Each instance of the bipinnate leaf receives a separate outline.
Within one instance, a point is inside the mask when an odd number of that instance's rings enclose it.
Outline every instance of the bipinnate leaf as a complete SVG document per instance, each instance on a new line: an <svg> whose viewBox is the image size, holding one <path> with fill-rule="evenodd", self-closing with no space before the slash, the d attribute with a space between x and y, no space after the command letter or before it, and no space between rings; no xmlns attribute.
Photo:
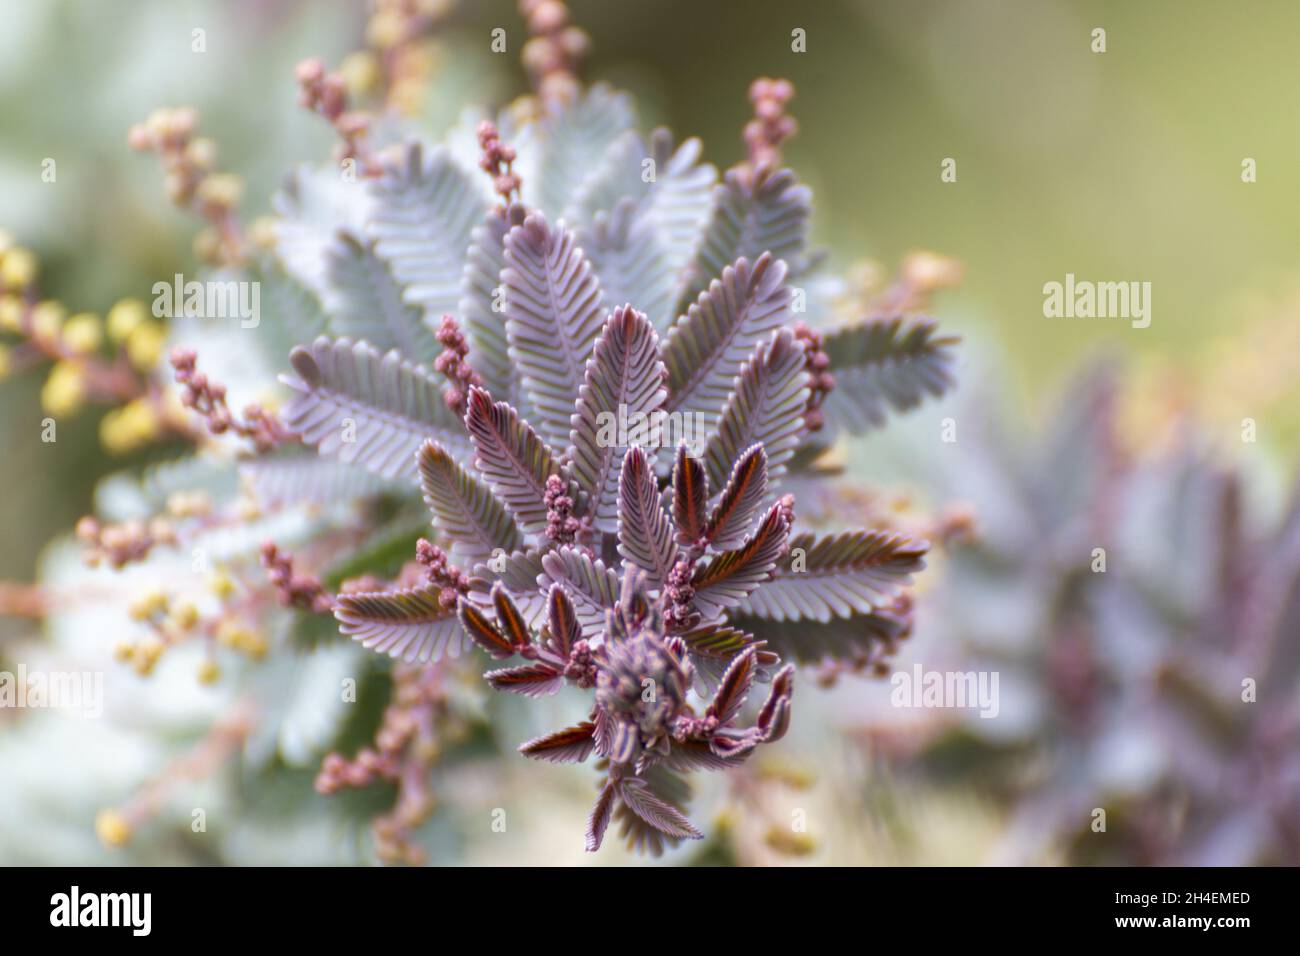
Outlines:
<svg viewBox="0 0 1300 956"><path fill-rule="evenodd" d="M469 562L486 561L498 548L508 553L522 547L523 536L510 513L491 490L458 465L444 449L431 440L421 447L418 458L420 484L424 499L433 514L434 525L450 546L453 557Z"/></svg>
<svg viewBox="0 0 1300 956"><path fill-rule="evenodd" d="M753 534L737 549L715 555L697 569L692 582L695 588L695 606L707 620L715 617L727 608L734 607L769 578L785 548L789 530L789 523L779 503L772 506Z"/></svg>
<svg viewBox="0 0 1300 956"><path fill-rule="evenodd" d="M560 472L560 467L549 447L507 402L494 402L487 391L472 386L469 396L465 424L472 440L478 469L524 530L530 533L544 533L547 522L547 508L544 500L547 478Z"/></svg>
<svg viewBox="0 0 1300 956"><path fill-rule="evenodd" d="M666 395L664 384L666 372L658 357L657 337L644 315L629 306L619 306L606 321L585 368L584 378L572 416L568 455L574 477L590 499L594 525L601 531L615 531L619 504L619 477L627 436L619 434L621 423L647 422L649 414L660 407Z"/></svg>
<svg viewBox="0 0 1300 956"><path fill-rule="evenodd" d="M610 310L626 303L633 303L643 312L654 329L661 334L666 332L672 322L675 290L673 275L664 252L659 244L647 211L629 196L619 202L612 211L599 213L590 228L577 234L582 248L589 259L603 291L605 307Z"/></svg>
<svg viewBox="0 0 1300 956"><path fill-rule="evenodd" d="M374 253L387 264L403 288L406 302L423 310L429 340L436 352L432 331L443 314L457 312L467 251L473 230L483 217L486 205L476 185L443 147L425 152L417 141L406 146L399 159L370 184L371 208L366 231L374 243ZM406 353L411 359L426 360L420 355Z"/></svg>
<svg viewBox="0 0 1300 956"><path fill-rule="evenodd" d="M447 657L457 657L466 645L464 632L454 610L443 607L440 601L441 588L433 584L387 592L340 594L333 613L340 624L340 631L368 648L411 663L427 663Z"/></svg>
<svg viewBox="0 0 1300 956"><path fill-rule="evenodd" d="M619 783L619 795L623 803L635 816L658 832L673 840L688 839L702 839L703 834L697 830L679 809L653 792L645 781L635 777L623 778Z"/></svg>
<svg viewBox="0 0 1300 956"><path fill-rule="evenodd" d="M708 716L716 717L721 725L729 723L739 712L744 703L757 674L757 650L751 647L739 655L733 660L720 680L717 690L707 712Z"/></svg>
<svg viewBox="0 0 1300 956"><path fill-rule="evenodd" d="M857 435L884 425L889 411L902 412L915 407L926 397L939 397L951 388L955 381L953 348L958 338L937 335L937 325L931 318L898 318L867 321L835 330L826 336L824 346L836 384L822 408L829 425Z"/></svg>
<svg viewBox="0 0 1300 956"><path fill-rule="evenodd" d="M570 101L544 114L536 129L537 148L539 153L535 199L525 197L528 202L535 202L549 216L571 218L577 210L584 183L600 174L613 147L635 123L632 105L626 94L616 91L604 84L596 84ZM526 183L526 190L533 188Z"/></svg>
<svg viewBox="0 0 1300 956"><path fill-rule="evenodd" d="M588 817L585 848L589 853L599 850L610 821L617 793L613 781L607 780L603 785L597 800Z"/></svg>
<svg viewBox="0 0 1300 956"><path fill-rule="evenodd" d="M834 618L825 624L810 620L777 621L732 613L731 620L738 625L750 630L784 659L803 664L818 664L829 661L848 662L877 658L911 633L912 617L909 611L891 606L846 618Z"/></svg>
<svg viewBox="0 0 1300 956"><path fill-rule="evenodd" d="M617 606L620 589L620 580L617 572L598 559L594 559L582 551L565 546L546 553L541 559L544 571L536 584L544 590L554 584L560 584L572 601L575 614L582 628L584 637L591 638L602 634L605 624L605 610Z"/></svg>
<svg viewBox="0 0 1300 956"><path fill-rule="evenodd" d="M888 602L910 583L912 575L923 569L927 543L899 533L857 530L822 536L804 533L792 537L772 576L760 589L737 602L735 613L783 621L825 621L868 613Z"/></svg>
<svg viewBox="0 0 1300 956"><path fill-rule="evenodd" d="M509 356L522 378L522 384L540 434L558 449L567 446L575 399L583 382L586 365L604 318L602 295L598 282L572 233L561 225L552 227L541 214L534 213L505 237L506 267L502 274Z"/></svg>
<svg viewBox="0 0 1300 956"><path fill-rule="evenodd" d="M281 378L296 394L281 413L285 424L322 454L355 464L386 477L416 478L416 453L425 440L432 439L456 456L469 453L463 427L443 400L440 383L424 368L410 364L395 350L383 355L367 343L320 337L308 348L296 348L289 357L295 374Z"/></svg>
<svg viewBox="0 0 1300 956"><path fill-rule="evenodd" d="M799 182L791 170L781 169L756 183L744 171L732 169L714 189L713 208L684 279L683 293L678 302L678 311L684 310L725 266L742 257L752 260L765 253L785 261L797 275L803 270L811 209L811 191Z"/></svg>
<svg viewBox="0 0 1300 956"><path fill-rule="evenodd" d="M688 446L684 443L678 446L672 477L671 491L672 495L674 524L677 530L676 536L679 543L689 546L704 539L708 521L707 502L709 495L707 475L699 459L690 456Z"/></svg>
<svg viewBox="0 0 1300 956"><path fill-rule="evenodd" d="M403 301L402 287L390 270L390 265L377 255L372 241L359 239L346 231L340 231L326 247L322 306L328 317L329 327L334 334L368 342L381 350L396 349L410 362L430 364L439 349L436 338L425 323L422 310Z"/></svg>
<svg viewBox="0 0 1300 956"><path fill-rule="evenodd" d="M519 752L534 759L558 763L574 763L584 761L590 754L594 746L594 724L589 721L584 721L574 726L535 738L518 747Z"/></svg>
<svg viewBox="0 0 1300 956"><path fill-rule="evenodd" d="M552 665L545 663L536 663L486 672L483 677L494 690L518 694L532 698L538 698L555 694L562 688L564 681L562 673Z"/></svg>
<svg viewBox="0 0 1300 956"><path fill-rule="evenodd" d="M739 546L748 532L755 515L762 506L767 494L768 482L767 456L763 444L755 444L741 454L709 519L704 536L714 548L723 550Z"/></svg>
<svg viewBox="0 0 1300 956"><path fill-rule="evenodd" d="M496 397L516 403L518 387L509 355L504 313L504 291L501 285L501 273L505 266L504 242L508 231L523 222L526 210L517 203L506 210L493 208L472 232L461 282L460 314L469 343L469 363L479 373L487 390Z"/></svg>
<svg viewBox="0 0 1300 956"><path fill-rule="evenodd" d="M640 447L634 446L624 455L619 490L618 525L618 550L623 559L634 564L646 571L648 584L655 589L662 586L678 556L671 523L664 509L650 460Z"/></svg>
<svg viewBox="0 0 1300 956"><path fill-rule="evenodd" d="M756 443L762 443L767 461L767 476L775 482L784 472L786 463L796 450L806 430L805 417L809 393L803 346L788 329L781 329L759 347L742 368L706 448L704 458L710 481L721 487L744 449Z"/></svg>
<svg viewBox="0 0 1300 956"><path fill-rule="evenodd" d="M786 264L764 253L752 265L743 257L725 268L670 331L660 351L668 372L669 397L666 408L699 416L707 432L711 431L734 386L735 378L758 344L789 319L791 294L785 283Z"/></svg>
<svg viewBox="0 0 1300 956"><path fill-rule="evenodd" d="M573 604L561 585L552 585L547 597L547 645L563 659L567 659L575 643L582 638L582 630Z"/></svg>

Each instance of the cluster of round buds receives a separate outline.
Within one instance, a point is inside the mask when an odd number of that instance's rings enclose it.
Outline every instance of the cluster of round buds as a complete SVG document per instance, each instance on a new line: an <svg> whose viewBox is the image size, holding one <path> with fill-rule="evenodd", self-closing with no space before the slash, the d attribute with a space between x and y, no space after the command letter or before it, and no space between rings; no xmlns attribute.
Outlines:
<svg viewBox="0 0 1300 956"><path fill-rule="evenodd" d="M490 120L483 120L476 129L480 151L479 167L493 178L494 191L501 197L503 207L509 207L513 199L518 199L517 195L522 183L520 178L513 170L513 164L517 157L514 148L502 143L497 126Z"/></svg>
<svg viewBox="0 0 1300 956"><path fill-rule="evenodd" d="M805 367L809 376L810 393L805 414L805 422L810 432L820 431L824 426L824 416L820 408L835 385L834 375L829 371L830 359L824 348L824 341L821 333L801 321L794 325L794 337L804 343Z"/></svg>
<svg viewBox="0 0 1300 956"><path fill-rule="evenodd" d="M749 167L756 180L760 180L778 168L781 162L780 146L797 132L797 122L784 111L794 95L793 85L786 79L772 79L764 77L754 80L749 89L749 98L753 106L754 116L745 126L743 135L747 150Z"/></svg>
<svg viewBox="0 0 1300 956"><path fill-rule="evenodd" d="M447 698L439 668L396 665L393 671L393 692L372 746L361 749L352 761L337 752L326 755L315 781L316 792L328 795L346 788L364 787L380 780L398 784L397 800L392 810L373 820L377 856L385 862L417 865L425 861L423 851L414 843L413 834L434 809L434 798L427 785L429 771L442 754L437 730L448 726L446 711Z"/></svg>
<svg viewBox="0 0 1300 956"><path fill-rule="evenodd" d="M569 12L562 0L520 0L519 7L531 35L522 52L523 62L543 103L567 103L576 98L580 88L577 76L580 66L590 47L590 39L584 31L570 23Z"/></svg>
<svg viewBox="0 0 1300 956"><path fill-rule="evenodd" d="M148 520L133 519L117 524L103 524L93 516L85 516L76 524L76 535L85 547L84 560L91 568L106 563L116 569L145 558L156 545L175 545L178 539L175 528L169 520L158 516Z"/></svg>
<svg viewBox="0 0 1300 956"><path fill-rule="evenodd" d="M425 570L426 577L429 582L440 587L439 602L444 609L453 610L457 605L460 596L469 592L469 579L460 569L451 564L444 551L422 537L417 543L416 552L416 560Z"/></svg>
<svg viewBox="0 0 1300 956"><path fill-rule="evenodd" d="M693 573L693 562L683 557L678 559L669 572L662 596L665 609L664 614L665 623L670 632L678 633L688 630L698 622L700 615L694 609L693 605L695 590L692 583Z"/></svg>
<svg viewBox="0 0 1300 956"><path fill-rule="evenodd" d="M444 393L444 399L449 407L461 417L465 416L470 385L483 385L482 379L466 360L469 350L468 342L457 321L451 314L443 315L436 338L443 347L443 351L436 357L434 365L436 370L448 380L449 386Z"/></svg>
<svg viewBox="0 0 1300 956"><path fill-rule="evenodd" d="M147 625L150 631L138 641L122 641L114 649L116 659L124 663L130 663L139 675L146 676L152 672L166 648L185 640L194 633L201 623L197 607L188 601L173 603L170 597L159 589L145 593L132 602L128 611L132 619Z"/></svg>
<svg viewBox="0 0 1300 956"><path fill-rule="evenodd" d="M319 115L331 124L341 139L335 150L335 159L340 163L350 160L357 162L365 175L377 175L380 170L379 162L372 154L365 141L370 129L370 117L362 111L348 110L348 82L341 72L327 72L322 61L314 57L301 61L294 72L300 88L299 102L301 106Z"/></svg>
<svg viewBox="0 0 1300 956"><path fill-rule="evenodd" d="M572 499L567 493L564 480L558 475L550 475L547 480L543 499L547 509L547 525L545 534L548 539L560 544L572 543L581 528L581 521L572 515L574 503Z"/></svg>
<svg viewBox="0 0 1300 956"><path fill-rule="evenodd" d="M315 613L326 614L331 612L335 603L333 595L323 587L318 576L302 573L295 573L293 555L280 551L275 542L267 541L262 546L260 555L262 564L267 570L269 579L277 591L280 603L287 607L295 607Z"/></svg>
<svg viewBox="0 0 1300 956"><path fill-rule="evenodd" d="M196 136L199 114L191 107L155 110L144 122L133 125L128 132L128 144L135 152L156 152L163 166L165 190L170 200L178 206L193 209L211 221L211 228L201 233L195 242L196 253L210 261L224 263L239 262L241 243L232 212L243 196L243 182L237 175L215 171L217 150L213 140Z"/></svg>
<svg viewBox="0 0 1300 956"><path fill-rule="evenodd" d="M259 452L269 451L288 440L291 436L273 413L256 404L245 406L243 419L237 419L229 409L226 399L226 388L223 384L210 380L207 375L197 370L197 356L193 350L178 347L172 351L171 363L175 372L175 381L183 387L180 398L182 405L199 413L205 419L209 431L216 436L230 432L252 441Z"/></svg>

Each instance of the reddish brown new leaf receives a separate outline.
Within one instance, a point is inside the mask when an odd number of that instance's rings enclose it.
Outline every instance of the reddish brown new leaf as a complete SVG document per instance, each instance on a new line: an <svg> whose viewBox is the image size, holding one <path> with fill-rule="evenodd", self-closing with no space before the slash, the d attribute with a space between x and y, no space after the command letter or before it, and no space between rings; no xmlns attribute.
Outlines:
<svg viewBox="0 0 1300 956"><path fill-rule="evenodd" d="M519 752L534 759L559 763L584 761L590 754L594 746L594 732L595 726L592 722L584 721L574 726L536 738L518 747Z"/></svg>

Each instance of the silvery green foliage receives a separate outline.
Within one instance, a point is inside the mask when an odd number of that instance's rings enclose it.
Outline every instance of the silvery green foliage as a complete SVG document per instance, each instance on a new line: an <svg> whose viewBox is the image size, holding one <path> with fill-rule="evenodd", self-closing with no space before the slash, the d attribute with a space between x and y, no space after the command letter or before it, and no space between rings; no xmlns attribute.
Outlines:
<svg viewBox="0 0 1300 956"><path fill-rule="evenodd" d="M442 580L403 590L340 596L335 612L344 633L379 651L420 663L463 652L467 634L495 657L524 656L526 664L487 675L496 688L536 696L572 684L595 693L593 720L524 746L526 755L552 760L601 759L606 778L587 836L593 850L615 816L631 842L653 850L699 834L683 815L683 770L728 767L785 730L793 675L777 661L866 660L911 627L903 591L923 565L926 543L884 531L848 530L823 536L793 532L797 503L779 487L784 474L815 459L838 428L855 433L950 387L952 339L938 337L930 320L877 316L825 334L831 372L845 385L814 444L808 426L814 357L808 335L795 332L793 284L807 276L811 193L788 169L757 177L734 170L719 179L694 140L676 146L664 130L642 139L624 97L600 86L529 124L500 123L518 151L524 186L520 204L490 206L451 148L407 145L377 181L340 187L302 171L280 200L280 261L324 307L326 333L292 352L284 422L322 455L419 488L432 513L435 540L468 577L458 602ZM464 330L476 385L446 404L430 361L442 315L453 315ZM738 710L756 679L774 682L757 724L741 730ZM654 671L658 698L642 702L637 668ZM666 420L676 427L680 445L643 425ZM688 699L712 699L700 717Z"/></svg>
<svg viewBox="0 0 1300 956"><path fill-rule="evenodd" d="M1295 864L1300 858L1295 823L1300 812L1300 652L1300 488L1271 508L1260 485L1216 455L1189 421L1158 448L1127 448L1120 432L1118 369L1101 363L1088 368L1057 400L1041 434L993 402L963 392L961 453L928 471L938 494L972 500L982 519L979 542L956 548L931 603L949 647L964 646L969 666L1001 674L999 718L968 720L963 738L993 785L1014 798L1007 860L1067 859L1078 864L1171 865ZM1106 811L1105 831L1095 829L1097 809Z"/></svg>

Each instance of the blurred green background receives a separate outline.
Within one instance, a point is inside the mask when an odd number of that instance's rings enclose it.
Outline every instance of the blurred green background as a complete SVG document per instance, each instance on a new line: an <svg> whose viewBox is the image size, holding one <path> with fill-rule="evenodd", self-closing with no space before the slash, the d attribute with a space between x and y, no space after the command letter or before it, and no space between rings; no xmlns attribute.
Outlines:
<svg viewBox="0 0 1300 956"><path fill-rule="evenodd" d="M636 91L646 125L662 122L705 140L707 157L721 168L741 157L746 84L757 75L788 75L798 88L794 111L803 128L786 155L817 194L815 232L839 266L867 256L892 267L909 249L930 249L962 260L967 280L938 301L946 325L976 342L990 336L1009 351L1016 392L1032 409L1085 354L1099 347L1133 355L1139 368L1169 373L1221 422L1225 441L1234 440L1242 416L1259 419L1264 442L1290 462L1297 417L1300 235L1293 224L1300 205L1300 61L1294 56L1300 6L1284 0L1231 5L1207 0L1072 3L1061 0L824 0L820 3L572 0L573 15L595 41L587 74ZM155 161L126 150L125 129L156 106L192 104L221 148L221 164L247 178L246 213L257 214L291 163L327 156L331 134L296 106L292 64L313 53L332 63L362 44L363 3L232 0L0 0L0 225L41 257L44 291L76 310L104 311L121 295L146 296L154 280L191 268L194 224L166 204ZM62 426L56 446L40 443L39 370L0 385L0 479L10 491L0 499L0 578L30 579L40 546L87 511L95 477L122 465L95 452L93 412ZM510 0L463 1L446 34L445 54L460 63L433 109L465 101L467 81L484 101L500 103L526 87L516 56L523 26ZM1152 327L1134 331L1124 319L1044 319L1042 286L1069 273L1100 281L1150 281L1154 290ZM500 25L515 39L506 57L488 52L489 31ZM957 159L957 183L940 182L940 161ZM191 29L207 30L207 53L191 53ZM57 183L40 181L44 158L57 159ZM1106 29L1107 53L1091 52L1092 30ZM1246 156L1258 164L1258 183L1240 181ZM807 53L790 50L794 28L806 30Z"/></svg>

